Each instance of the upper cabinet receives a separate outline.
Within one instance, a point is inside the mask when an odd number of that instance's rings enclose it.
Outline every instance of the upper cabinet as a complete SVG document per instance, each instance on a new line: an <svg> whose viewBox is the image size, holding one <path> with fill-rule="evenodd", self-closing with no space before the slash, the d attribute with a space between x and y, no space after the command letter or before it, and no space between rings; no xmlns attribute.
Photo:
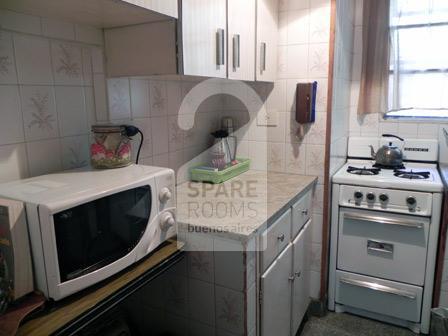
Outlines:
<svg viewBox="0 0 448 336"><path fill-rule="evenodd" d="M262 81L271 82L275 81L277 73L277 48L278 20L278 0L257 0L257 30L256 34L257 38L256 47L256 81Z"/></svg>
<svg viewBox="0 0 448 336"><path fill-rule="evenodd" d="M0 0L0 8L8 9L17 12L72 22L102 28L118 27L165 20L178 17L178 11L177 0L56 0Z"/></svg>
<svg viewBox="0 0 448 336"><path fill-rule="evenodd" d="M277 45L278 0L179 0L178 20L171 19L117 28L105 29L105 44L108 75L112 77L125 76L173 75L174 74L232 79L250 81L274 81L276 77Z"/></svg>
<svg viewBox="0 0 448 336"><path fill-rule="evenodd" d="M255 52L256 4L256 0L227 0L228 26L228 33L227 37L228 51L228 78L238 80L255 81Z"/></svg>
<svg viewBox="0 0 448 336"><path fill-rule="evenodd" d="M187 75L226 78L227 74L226 41L227 17L226 12L226 0L182 0L181 13L181 46L180 55L182 63L179 65L184 68L182 74Z"/></svg>

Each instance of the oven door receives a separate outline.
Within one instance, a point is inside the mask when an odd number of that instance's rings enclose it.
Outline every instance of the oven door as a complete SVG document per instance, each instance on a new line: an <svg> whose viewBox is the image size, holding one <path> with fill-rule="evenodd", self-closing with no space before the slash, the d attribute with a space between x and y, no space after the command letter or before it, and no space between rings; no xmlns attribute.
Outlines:
<svg viewBox="0 0 448 336"><path fill-rule="evenodd" d="M430 219L425 217L412 216L395 214L385 212L353 209L349 208L340 208L339 222L337 267L341 270L420 286L424 284L425 271Z"/></svg>
<svg viewBox="0 0 448 336"><path fill-rule="evenodd" d="M60 299L116 274L136 261L141 251L147 251L149 242L147 238L148 232L152 232L152 226L157 225L157 203L153 196L156 189L154 179L150 179L145 182L120 190L111 190L109 194L101 197L87 200L76 206L59 210L52 212L44 207L39 210L41 219L49 218L48 222L41 224L44 247L48 290L48 296L56 300Z"/></svg>

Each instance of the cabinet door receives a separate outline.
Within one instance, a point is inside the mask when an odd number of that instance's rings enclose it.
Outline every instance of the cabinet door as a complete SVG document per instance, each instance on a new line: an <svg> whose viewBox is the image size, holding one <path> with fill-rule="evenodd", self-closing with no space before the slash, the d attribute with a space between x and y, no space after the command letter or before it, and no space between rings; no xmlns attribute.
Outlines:
<svg viewBox="0 0 448 336"><path fill-rule="evenodd" d="M311 242L311 220L304 227L293 243L293 276L295 277L293 282L292 305L292 319L291 325L292 329L291 334L295 335L302 321L310 302L310 283L309 270Z"/></svg>
<svg viewBox="0 0 448 336"><path fill-rule="evenodd" d="M257 33L256 56L256 80L261 81L271 82L275 81L277 72L277 43L278 21L278 0L257 0Z"/></svg>
<svg viewBox="0 0 448 336"><path fill-rule="evenodd" d="M292 282L291 278L292 264L292 245L291 242L288 246L279 256L261 277L261 336L289 336L291 328L291 290Z"/></svg>
<svg viewBox="0 0 448 336"><path fill-rule="evenodd" d="M255 27L256 5L256 0L228 0L228 78L233 79L251 81L255 81Z"/></svg>
<svg viewBox="0 0 448 336"><path fill-rule="evenodd" d="M182 28L182 48L183 70L181 72L186 75L226 78L227 74L226 47L226 0L182 0L182 12L181 16L182 20L181 24Z"/></svg>

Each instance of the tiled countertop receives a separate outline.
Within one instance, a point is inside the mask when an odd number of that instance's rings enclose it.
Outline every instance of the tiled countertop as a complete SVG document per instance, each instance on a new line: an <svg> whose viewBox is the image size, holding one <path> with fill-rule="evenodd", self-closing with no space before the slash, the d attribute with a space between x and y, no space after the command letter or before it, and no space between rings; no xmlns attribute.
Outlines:
<svg viewBox="0 0 448 336"><path fill-rule="evenodd" d="M216 185L193 182L187 182L177 186L177 221L179 225L179 230L194 230L198 232L211 233L221 237L245 241L263 230L304 194L313 187L317 181L317 177L280 173L249 170L249 171L221 184Z"/></svg>

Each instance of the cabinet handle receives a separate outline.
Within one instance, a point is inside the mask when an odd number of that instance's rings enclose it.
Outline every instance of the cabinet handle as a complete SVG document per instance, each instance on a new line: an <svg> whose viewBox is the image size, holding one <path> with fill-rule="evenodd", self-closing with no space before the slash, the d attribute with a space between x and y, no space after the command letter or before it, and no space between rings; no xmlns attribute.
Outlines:
<svg viewBox="0 0 448 336"><path fill-rule="evenodd" d="M302 210L302 214L306 216L307 214L308 216L308 209L304 209L306 210Z"/></svg>
<svg viewBox="0 0 448 336"><path fill-rule="evenodd" d="M240 67L240 36L239 34L235 34L233 37L233 71L236 71L238 67L239 69Z"/></svg>
<svg viewBox="0 0 448 336"><path fill-rule="evenodd" d="M339 281L342 283L353 286L365 288L370 290L377 291L398 296L404 297L413 300L417 299L415 294L411 292L390 287L382 285L375 283L359 280L345 278L341 278Z"/></svg>
<svg viewBox="0 0 448 336"><path fill-rule="evenodd" d="M281 242L283 242L285 238L285 236L286 235L282 234L276 238Z"/></svg>
<svg viewBox="0 0 448 336"><path fill-rule="evenodd" d="M294 281L295 280L295 276L292 275L288 277L289 282L290 281Z"/></svg>
<svg viewBox="0 0 448 336"><path fill-rule="evenodd" d="M295 275L297 278L301 277L301 271L297 271L296 273L295 271Z"/></svg>
<svg viewBox="0 0 448 336"><path fill-rule="evenodd" d="M260 48L260 73L262 74L266 69L266 51L267 47L265 42L262 42Z"/></svg>
<svg viewBox="0 0 448 336"><path fill-rule="evenodd" d="M367 250L372 251L385 253L389 254L393 254L394 249L394 245L389 243L379 241L371 240L367 240Z"/></svg>
<svg viewBox="0 0 448 336"><path fill-rule="evenodd" d="M379 216L371 216L360 214L346 212L348 213L344 213L344 218L351 220L358 220L363 221L374 222L382 224L401 226L410 228L421 229L426 225L422 222L417 220L413 220L407 219L403 220L392 218L387 218Z"/></svg>
<svg viewBox="0 0 448 336"><path fill-rule="evenodd" d="M216 39L217 59L216 61L218 66L223 65L224 65L224 40L224 29L219 28L217 31L216 35Z"/></svg>

